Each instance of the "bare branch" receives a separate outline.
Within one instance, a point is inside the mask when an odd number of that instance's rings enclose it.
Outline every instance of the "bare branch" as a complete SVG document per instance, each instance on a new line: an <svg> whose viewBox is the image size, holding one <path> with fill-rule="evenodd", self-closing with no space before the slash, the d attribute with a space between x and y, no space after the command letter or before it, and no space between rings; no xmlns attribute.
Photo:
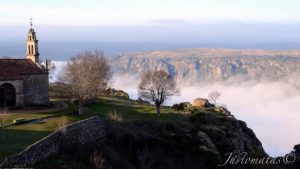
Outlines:
<svg viewBox="0 0 300 169"><path fill-rule="evenodd" d="M179 90L177 87L176 82L168 73L163 70L156 70L152 71L148 71L143 74L142 77L140 84L138 89L139 97L146 100L151 101L156 105L158 115L160 112L160 105L171 96L178 94L179 94Z"/></svg>
<svg viewBox="0 0 300 169"><path fill-rule="evenodd" d="M100 95L107 87L108 83L112 76L112 74L108 62L104 56L103 52L97 51L94 52L87 51L78 54L71 58L66 67L63 75L59 79L65 83L70 85L73 97L79 100L80 106L82 108L82 103L87 99L91 99L96 97Z"/></svg>
<svg viewBox="0 0 300 169"><path fill-rule="evenodd" d="M221 96L221 93L220 92L215 90L215 91L210 92L208 96L209 99L211 99L209 100L213 102L213 104L216 104L217 99Z"/></svg>

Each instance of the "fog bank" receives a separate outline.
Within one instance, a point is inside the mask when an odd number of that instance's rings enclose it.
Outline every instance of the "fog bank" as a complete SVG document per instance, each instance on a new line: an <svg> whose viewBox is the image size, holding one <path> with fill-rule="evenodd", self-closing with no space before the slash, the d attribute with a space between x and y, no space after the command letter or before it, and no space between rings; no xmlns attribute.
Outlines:
<svg viewBox="0 0 300 169"><path fill-rule="evenodd" d="M207 97L208 93L213 90L219 90L222 94L217 103L225 104L235 117L246 122L249 128L253 130L258 138L262 143L265 150L270 156L284 155L292 150L294 145L300 142L300 125L299 121L300 117L300 90L298 81L291 79L287 81L277 82L260 82L252 81L236 83L217 82L213 83L201 83L194 85L181 87L181 95L177 97L173 97L165 104L170 105L176 103L186 101L192 102L193 99L197 97ZM137 95L138 78L134 76L130 76L115 76L112 83L113 87L124 90L129 93L131 98L136 99Z"/></svg>

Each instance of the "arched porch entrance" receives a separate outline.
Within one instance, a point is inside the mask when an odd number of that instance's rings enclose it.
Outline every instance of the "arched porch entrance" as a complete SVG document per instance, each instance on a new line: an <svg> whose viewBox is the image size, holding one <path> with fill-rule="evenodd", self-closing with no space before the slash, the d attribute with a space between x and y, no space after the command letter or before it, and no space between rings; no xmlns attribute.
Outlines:
<svg viewBox="0 0 300 169"><path fill-rule="evenodd" d="M0 86L0 107L14 107L16 104L16 91L15 87L11 84L10 83L6 83L1 85Z"/></svg>

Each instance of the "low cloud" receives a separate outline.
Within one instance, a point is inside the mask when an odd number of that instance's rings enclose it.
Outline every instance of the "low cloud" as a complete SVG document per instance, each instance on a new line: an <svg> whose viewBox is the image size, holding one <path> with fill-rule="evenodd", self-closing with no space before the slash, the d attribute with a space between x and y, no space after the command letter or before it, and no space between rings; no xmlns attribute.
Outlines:
<svg viewBox="0 0 300 169"><path fill-rule="evenodd" d="M51 83L54 82L58 81L58 77L64 72L62 72L67 64L67 62L65 61L53 61L54 65L55 65L55 69L51 72L50 73L50 77L51 77L50 81Z"/></svg>
<svg viewBox="0 0 300 169"><path fill-rule="evenodd" d="M258 138L262 143L264 148L269 155L274 156L283 155L291 151L294 145L300 143L300 133L299 135L300 125L299 121L300 117L300 93L299 84L295 79L291 79L284 82L262 82L252 81L236 83L217 82L211 83L202 83L181 87L181 95L177 97L173 97L165 103L169 105L176 103L186 101L192 102L193 99L197 97L207 97L210 91L217 90L223 93L217 103L225 104L235 117L246 122L249 128L253 130ZM127 76L115 76L112 85L116 88L124 90L129 93L131 98L136 99L137 97L138 76Z"/></svg>

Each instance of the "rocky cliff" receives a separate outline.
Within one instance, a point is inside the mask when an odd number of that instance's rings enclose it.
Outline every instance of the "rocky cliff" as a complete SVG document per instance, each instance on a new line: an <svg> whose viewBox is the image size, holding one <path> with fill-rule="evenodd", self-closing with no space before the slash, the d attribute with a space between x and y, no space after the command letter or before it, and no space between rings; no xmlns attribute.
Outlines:
<svg viewBox="0 0 300 169"><path fill-rule="evenodd" d="M222 167L217 165L222 164L227 160L226 154L231 153L235 154L248 153L249 156L258 158L267 157L260 142L256 137L252 130L248 128L244 122L237 120L233 118L220 115L215 115L204 113L200 113L175 122L166 122L160 123L149 121L136 121L119 123L110 121L106 121L105 133L107 133L104 139L98 140L92 144L87 144L79 142L75 145L67 144L60 148L60 153L53 157L37 164L34 168L82 168L137 169L212 169L220 168L233 169L271 168L271 166L266 166L247 164L235 164L233 165L229 164Z"/></svg>
<svg viewBox="0 0 300 169"><path fill-rule="evenodd" d="M272 50L249 50L227 49L207 49L197 48L195 49L185 49L169 51L154 51L135 53L130 53L118 56L110 60L114 72L119 73L137 74L149 69L157 68L166 70L180 81L184 81L188 80L192 82L202 80L224 80L236 77L243 77L249 79L264 79L275 80L294 75L300 75L300 50L270 51Z"/></svg>

